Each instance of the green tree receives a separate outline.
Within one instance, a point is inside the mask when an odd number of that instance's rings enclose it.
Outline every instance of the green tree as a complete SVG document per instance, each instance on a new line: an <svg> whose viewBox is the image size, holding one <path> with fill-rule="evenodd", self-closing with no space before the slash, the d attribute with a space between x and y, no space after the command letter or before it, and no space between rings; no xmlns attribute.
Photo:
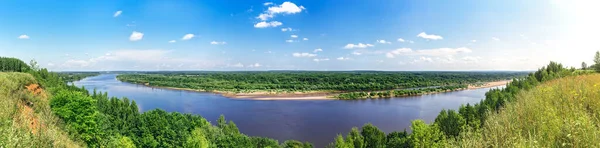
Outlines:
<svg viewBox="0 0 600 148"><path fill-rule="evenodd" d="M581 67L582 70L586 70L588 66L587 65L585 62L582 62Z"/></svg>
<svg viewBox="0 0 600 148"><path fill-rule="evenodd" d="M346 141L352 141L353 143L354 148L363 148L365 147L364 142L364 138L359 131L358 128L354 127L353 127L347 137L348 140Z"/></svg>
<svg viewBox="0 0 600 148"><path fill-rule="evenodd" d="M409 134L406 131L400 132L395 131L390 133L386 136L387 143L386 141L386 148L403 148L410 147L410 143L408 138Z"/></svg>
<svg viewBox="0 0 600 148"><path fill-rule="evenodd" d="M365 145L366 148L381 148L385 146L385 133L380 130L375 126L369 123L362 127L361 135L364 137Z"/></svg>
<svg viewBox="0 0 600 148"><path fill-rule="evenodd" d="M187 139L184 147L189 148L207 148L210 146L210 142L208 141L200 128L197 128L192 131L190 136Z"/></svg>
<svg viewBox="0 0 600 148"><path fill-rule="evenodd" d="M136 146L132 140L128 137L124 136L122 136L119 140L116 146L116 147L123 148L136 148Z"/></svg>
<svg viewBox="0 0 600 148"><path fill-rule="evenodd" d="M299 141L293 140L287 140L280 146L283 148L311 148L313 147L312 144L308 143L303 143Z"/></svg>
<svg viewBox="0 0 600 148"><path fill-rule="evenodd" d="M99 141L98 136L102 134L98 126L96 121L98 113L95 100L88 96L80 92L76 92L64 90L60 90L57 94L54 95L53 99L51 99L50 104L52 111L66 122L69 128L73 130L74 132L79 133L78 137L84 141L89 145L94 147L98 145Z"/></svg>
<svg viewBox="0 0 600 148"><path fill-rule="evenodd" d="M342 135L338 134L336 138L335 139L335 148L353 148L346 144Z"/></svg>
<svg viewBox="0 0 600 148"><path fill-rule="evenodd" d="M459 135L462 130L463 130L465 125L465 121L461 115L457 113L453 110L448 110L447 112L444 108L437 117L436 116L435 122L438 126L439 124L440 129L446 136L451 137L455 137Z"/></svg>
<svg viewBox="0 0 600 148"><path fill-rule="evenodd" d="M593 60L595 64L594 68L596 71L600 71L600 51L597 51L595 55Z"/></svg>
<svg viewBox="0 0 600 148"><path fill-rule="evenodd" d="M442 132L439 129L436 124L431 125L427 125L423 120L413 120L412 123L411 130L412 128L412 133L410 136L410 140L411 146L416 147L444 147L445 139Z"/></svg>

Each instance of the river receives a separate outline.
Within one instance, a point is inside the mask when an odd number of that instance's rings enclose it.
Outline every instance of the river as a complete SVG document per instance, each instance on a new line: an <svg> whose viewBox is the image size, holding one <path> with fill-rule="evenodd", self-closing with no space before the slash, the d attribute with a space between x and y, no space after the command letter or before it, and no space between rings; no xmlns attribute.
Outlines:
<svg viewBox="0 0 600 148"><path fill-rule="evenodd" d="M136 102L142 112L155 109L161 109L171 112L176 112L197 114L202 116L214 124L221 114L225 115L226 119L234 121L242 133L252 136L261 136L273 138L282 142L289 139L312 142L316 147L324 147L334 139L337 134L347 134L352 127L359 127L367 123L371 123L387 133L394 131L400 131L410 127L411 120L422 119L428 123L432 122L442 109L456 109L462 104L479 102L489 88L451 92L420 96L385 99L345 101L339 100L268 100L264 101L241 99L230 99L217 94L180 90L162 89L121 82L116 79L116 74L105 74L87 78L73 83L78 86L84 86L89 90L97 89L97 91L108 92L108 96L126 97Z"/></svg>

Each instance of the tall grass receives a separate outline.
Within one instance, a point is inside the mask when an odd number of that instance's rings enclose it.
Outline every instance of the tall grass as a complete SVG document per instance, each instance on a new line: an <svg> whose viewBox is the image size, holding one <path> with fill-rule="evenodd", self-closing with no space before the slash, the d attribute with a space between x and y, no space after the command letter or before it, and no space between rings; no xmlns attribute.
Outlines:
<svg viewBox="0 0 600 148"><path fill-rule="evenodd" d="M68 135L58 127L60 121L52 114L48 104L48 98L38 95L34 95L25 89L25 85L37 83L35 79L31 75L23 73L6 73L0 72L0 147L79 147L80 144L69 139ZM23 108L31 108L32 112L25 113ZM32 120L36 120L38 124L35 124L35 127L31 124ZM35 133L31 131L35 128Z"/></svg>
<svg viewBox="0 0 600 148"><path fill-rule="evenodd" d="M538 86L533 89L519 93L515 102L507 104L504 109L500 110L498 114L491 113L488 119L481 130L477 131L464 132L461 136L460 141L454 141L450 143L456 147L600 147L600 74L594 74L592 75L573 76L550 81Z"/></svg>

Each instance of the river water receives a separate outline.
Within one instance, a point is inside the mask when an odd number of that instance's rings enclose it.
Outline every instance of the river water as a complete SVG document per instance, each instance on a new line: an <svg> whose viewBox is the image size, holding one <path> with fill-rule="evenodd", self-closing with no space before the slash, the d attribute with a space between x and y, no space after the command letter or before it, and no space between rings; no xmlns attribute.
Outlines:
<svg viewBox="0 0 600 148"><path fill-rule="evenodd" d="M90 77L73 83L78 86L84 86L90 91L95 88L99 91L108 92L108 96L126 97L136 102L142 112L155 109L161 109L171 112L176 112L197 114L202 116L214 124L221 114L225 115L226 119L234 121L242 133L252 136L261 136L273 138L282 142L289 139L312 142L316 147L323 147L332 142L337 134L347 134L352 127L359 127L367 123L371 123L387 133L409 129L411 120L422 119L428 123L432 122L442 109L456 109L462 104L479 102L489 88L478 89L419 96L386 99L346 101L338 100L268 100L263 101L240 99L230 99L217 94L156 88L121 82L116 79L116 74L104 74L94 77Z"/></svg>

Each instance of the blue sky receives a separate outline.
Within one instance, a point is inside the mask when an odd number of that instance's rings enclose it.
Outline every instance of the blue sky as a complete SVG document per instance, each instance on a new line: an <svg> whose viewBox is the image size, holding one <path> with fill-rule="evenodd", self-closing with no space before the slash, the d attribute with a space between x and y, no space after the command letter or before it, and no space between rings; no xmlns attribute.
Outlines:
<svg viewBox="0 0 600 148"><path fill-rule="evenodd" d="M600 49L600 45L596 44L600 32L597 6L600 2L580 0L489 0L440 1L428 0L366 0L324 1L302 0L291 1L219 0L196 1L190 0L168 1L38 1L0 0L0 56L16 57L27 61L34 59L43 67L58 71L101 70L403 70L533 70L553 60L572 66L579 66L583 60L590 64L594 52Z"/></svg>

